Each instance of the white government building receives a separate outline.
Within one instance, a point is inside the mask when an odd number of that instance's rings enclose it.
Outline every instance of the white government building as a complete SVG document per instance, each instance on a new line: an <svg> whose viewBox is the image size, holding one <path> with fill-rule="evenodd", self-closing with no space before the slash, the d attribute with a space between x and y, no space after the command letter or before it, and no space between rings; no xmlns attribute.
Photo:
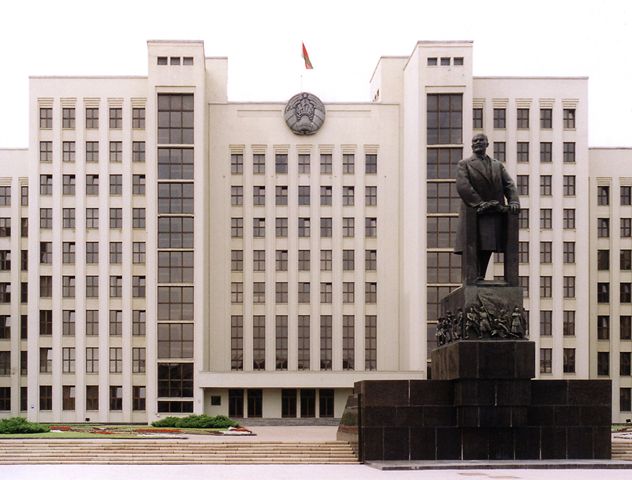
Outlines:
<svg viewBox="0 0 632 480"><path fill-rule="evenodd" d="M339 418L355 380L426 378L440 299L460 283L460 257L452 254L459 200L454 188L455 162L470 154L470 138L482 131L490 137L489 154L504 161L521 194L520 272L532 338L538 347L539 378L612 378L614 422L631 418L632 214L632 149L588 148L588 80L584 77L473 77L472 42L418 42L409 57L381 57L371 79L371 102L325 104L326 120L313 135L296 135L284 121L286 103L229 101L227 97L227 58L205 57L202 41L148 41L148 76L136 77L31 77L28 149L0 151L0 416L25 415L36 421L144 422L175 413L208 413L250 418L303 418L306 423ZM307 101L295 110L307 119L314 112ZM487 276L501 275L501 265L494 265Z"/></svg>

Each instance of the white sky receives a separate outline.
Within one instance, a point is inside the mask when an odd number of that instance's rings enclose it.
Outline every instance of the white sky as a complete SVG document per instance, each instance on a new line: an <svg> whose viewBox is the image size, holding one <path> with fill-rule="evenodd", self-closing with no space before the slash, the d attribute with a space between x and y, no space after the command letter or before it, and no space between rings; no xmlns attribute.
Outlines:
<svg viewBox="0 0 632 480"><path fill-rule="evenodd" d="M310 0L240 0L226 1L164 0L142 1L5 0L0 10L0 148L26 147L28 142L28 76L33 75L147 75L146 41L150 39L204 39L206 56L225 56L229 58L228 100L285 101L301 89L301 74L304 87L326 101L369 101L368 82L380 55L410 55L417 40L474 40L474 75L589 76L589 146L632 146L632 3L628 0L533 0L529 1L455 0ZM301 40L305 43L315 70L305 72L300 55Z"/></svg>

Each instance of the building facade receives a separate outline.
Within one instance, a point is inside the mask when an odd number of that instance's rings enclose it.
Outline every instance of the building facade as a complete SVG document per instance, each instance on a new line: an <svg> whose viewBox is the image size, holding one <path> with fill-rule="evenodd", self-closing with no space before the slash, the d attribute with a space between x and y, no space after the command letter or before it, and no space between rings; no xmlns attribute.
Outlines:
<svg viewBox="0 0 632 480"><path fill-rule="evenodd" d="M145 422L169 414L206 413L248 418L339 418L355 380L428 378L428 354L433 347L439 299L460 285L460 258L452 253L459 202L454 183L456 162L470 153L469 141L478 131L489 135L491 155L505 162L521 193L520 272L532 341L537 342L541 378L588 378L610 375L613 379L613 421L630 417L630 328L630 282L626 283L625 217L627 203L603 203L604 187L630 194L619 157L631 157L625 149L588 149L587 78L517 78L472 76L472 42L419 42L409 57L381 57L371 80L371 102L325 104L326 120L313 135L296 135L284 122L285 103L230 102L227 97L227 58L206 58L202 41L149 41L147 77L32 77L30 96L30 141L26 150L0 150L5 175L0 178L0 412L45 421ZM621 256L622 267L604 269L605 249ZM487 276L501 275L501 258L496 258ZM606 303L603 290L606 283L614 290ZM601 236L608 219L609 237Z"/></svg>

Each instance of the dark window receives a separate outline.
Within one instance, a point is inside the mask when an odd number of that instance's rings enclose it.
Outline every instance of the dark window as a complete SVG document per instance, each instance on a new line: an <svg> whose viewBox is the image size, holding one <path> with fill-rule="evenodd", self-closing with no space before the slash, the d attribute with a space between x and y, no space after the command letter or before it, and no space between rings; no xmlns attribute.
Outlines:
<svg viewBox="0 0 632 480"><path fill-rule="evenodd" d="M85 145L86 151L86 163L94 163L98 162L99 158L99 142L95 141L87 141Z"/></svg>
<svg viewBox="0 0 632 480"><path fill-rule="evenodd" d="M122 394L122 386L109 386L109 407L111 411L117 411L122 410L122 405L123 401Z"/></svg>
<svg viewBox="0 0 632 480"><path fill-rule="evenodd" d="M518 108L517 111L517 128L520 129L528 129L529 127L529 116L530 110L527 108Z"/></svg>
<svg viewBox="0 0 632 480"><path fill-rule="evenodd" d="M62 108L62 129L75 129L75 108Z"/></svg>
<svg viewBox="0 0 632 480"><path fill-rule="evenodd" d="M194 380L193 367L193 363L158 363L158 397L193 397L193 384Z"/></svg>
<svg viewBox="0 0 632 480"><path fill-rule="evenodd" d="M620 189L620 204L623 206L628 206L632 204L632 187L630 186L621 186Z"/></svg>
<svg viewBox="0 0 632 480"><path fill-rule="evenodd" d="M609 186L597 186L597 201L598 205L603 206L609 205Z"/></svg>
<svg viewBox="0 0 632 480"><path fill-rule="evenodd" d="M550 175L541 175L540 178L540 195L543 196L551 196L552 194L552 176Z"/></svg>
<svg viewBox="0 0 632 480"><path fill-rule="evenodd" d="M45 411L52 410L52 386L40 385L39 390L39 409Z"/></svg>
<svg viewBox="0 0 632 480"><path fill-rule="evenodd" d="M146 407L146 386L133 386L132 395L132 410L137 411L145 411Z"/></svg>
<svg viewBox="0 0 632 480"><path fill-rule="evenodd" d="M597 374L600 375L605 375L605 376L609 375L609 352L597 352Z"/></svg>
<svg viewBox="0 0 632 480"><path fill-rule="evenodd" d="M552 227L552 209L544 208L540 210L540 229L551 229Z"/></svg>
<svg viewBox="0 0 632 480"><path fill-rule="evenodd" d="M319 389L319 416L322 418L330 417L334 417L334 389Z"/></svg>
<svg viewBox="0 0 632 480"><path fill-rule="evenodd" d="M524 163L529 162L529 142L517 142L517 161L521 163Z"/></svg>
<svg viewBox="0 0 632 480"><path fill-rule="evenodd" d="M287 370L288 350L288 319L287 315L276 315L275 342L275 355L276 357L275 370ZM287 289L287 283L283 283L285 284ZM277 287L278 285L280 282L277 282Z"/></svg>
<svg viewBox="0 0 632 480"><path fill-rule="evenodd" d="M287 154L283 154L277 153L275 156L275 172L278 174L286 174L288 171L288 156Z"/></svg>
<svg viewBox="0 0 632 480"><path fill-rule="evenodd" d="M622 238L627 238L632 237L632 218L621 218L620 221L620 234Z"/></svg>
<svg viewBox="0 0 632 480"><path fill-rule="evenodd" d="M541 310L540 313L540 336L552 336L552 311L548 310Z"/></svg>
<svg viewBox="0 0 632 480"><path fill-rule="evenodd" d="M552 277L550 276L540 276L540 297L543 298L550 298L552 294Z"/></svg>
<svg viewBox="0 0 632 480"><path fill-rule="evenodd" d="M632 301L632 287L631 289L632 284L627 282L623 282L621 283L620 284L620 303L631 303Z"/></svg>
<svg viewBox="0 0 632 480"><path fill-rule="evenodd" d="M320 370L332 370L332 315L320 315Z"/></svg>
<svg viewBox="0 0 632 480"><path fill-rule="evenodd" d="M610 251L608 250L598 250L597 253L598 253L597 258L597 266L598 270L609 270L610 268Z"/></svg>
<svg viewBox="0 0 632 480"><path fill-rule="evenodd" d="M502 162L506 162L506 143L504 142L493 142L493 157L498 160Z"/></svg>
<svg viewBox="0 0 632 480"><path fill-rule="evenodd" d="M377 370L377 316L373 315L365 315L365 370Z"/></svg>
<svg viewBox="0 0 632 480"><path fill-rule="evenodd" d="M231 173L234 174L243 174L243 154L232 154L230 158L231 160Z"/></svg>
<svg viewBox="0 0 632 480"><path fill-rule="evenodd" d="M315 407L316 389L300 389L300 414L301 418L315 418Z"/></svg>
<svg viewBox="0 0 632 480"><path fill-rule="evenodd" d="M40 115L40 128L44 129L48 129L52 128L52 108L46 108L42 107L39 109Z"/></svg>
<svg viewBox="0 0 632 480"><path fill-rule="evenodd" d="M553 262L552 261L552 242L551 242L545 241L547 242L540 242L540 263L544 263L544 264Z"/></svg>
<svg viewBox="0 0 632 480"><path fill-rule="evenodd" d="M575 263L575 242L563 242L563 262L567 264L570 264Z"/></svg>
<svg viewBox="0 0 632 480"><path fill-rule="evenodd" d="M610 299L609 292L609 283L605 283L599 282L597 285L597 297L598 303L609 303Z"/></svg>
<svg viewBox="0 0 632 480"><path fill-rule="evenodd" d="M265 370L265 316L261 315L255 315L253 318L253 370Z"/></svg>
<svg viewBox="0 0 632 480"><path fill-rule="evenodd" d="M541 108L540 111L540 128L545 129L551 129L552 127L552 109L548 108Z"/></svg>
<svg viewBox="0 0 632 480"><path fill-rule="evenodd" d="M576 177L573 175L563 175L563 196L575 196L576 188Z"/></svg>
<svg viewBox="0 0 632 480"><path fill-rule="evenodd" d="M540 348L540 373L552 373L552 348Z"/></svg>
<svg viewBox="0 0 632 480"><path fill-rule="evenodd" d="M109 128L114 129L118 129L122 128L122 108L115 107L111 107L109 110Z"/></svg>
<svg viewBox="0 0 632 480"><path fill-rule="evenodd" d="M609 237L609 219L607 218L598 218L597 221L597 236L600 238L605 238Z"/></svg>
<svg viewBox="0 0 632 480"><path fill-rule="evenodd" d="M145 129L145 119L146 115L145 108L132 108L132 129Z"/></svg>
<svg viewBox="0 0 632 480"><path fill-rule="evenodd" d="M427 97L427 145L440 144L462 144L462 94L429 94Z"/></svg>
<svg viewBox="0 0 632 480"><path fill-rule="evenodd" d="M483 127L483 109L481 108L474 108L473 111L473 128L476 129L482 129Z"/></svg>
<svg viewBox="0 0 632 480"><path fill-rule="evenodd" d="M552 143L550 142L541 142L540 145L540 162L543 163L548 163L552 162Z"/></svg>
<svg viewBox="0 0 632 480"><path fill-rule="evenodd" d="M247 407L248 417L253 418L262 418L262 389L247 389Z"/></svg>
<svg viewBox="0 0 632 480"><path fill-rule="evenodd" d="M563 142L563 163L575 163L576 157L576 148L575 142Z"/></svg>
<svg viewBox="0 0 632 480"><path fill-rule="evenodd" d="M563 313L563 336L575 336L575 311L565 310Z"/></svg>
<svg viewBox="0 0 632 480"><path fill-rule="evenodd" d="M574 129L575 127L576 115L576 110L574 109L563 109L563 125L564 129Z"/></svg>
<svg viewBox="0 0 632 480"><path fill-rule="evenodd" d="M529 209L527 208L521 208L518 217L519 228L522 229L528 229L529 227Z"/></svg>
<svg viewBox="0 0 632 480"><path fill-rule="evenodd" d="M244 393L243 389L228 389L228 403L229 417L234 418L243 418L244 414Z"/></svg>
<svg viewBox="0 0 632 480"><path fill-rule="evenodd" d="M620 395L619 402L620 411L624 411L628 412L632 410L632 388L628 387L620 387Z"/></svg>
<svg viewBox="0 0 632 480"><path fill-rule="evenodd" d="M376 174L377 172L377 154L366 154L365 157L365 173L368 174Z"/></svg>
<svg viewBox="0 0 632 480"><path fill-rule="evenodd" d="M237 371L238 370L243 370L243 315L231 315L231 370Z"/></svg>
<svg viewBox="0 0 632 480"><path fill-rule="evenodd" d="M281 392L282 418L297 418L297 389L282 389Z"/></svg>
<svg viewBox="0 0 632 480"><path fill-rule="evenodd" d="M632 270L632 250L626 249L620 251L620 270L627 271Z"/></svg>
<svg viewBox="0 0 632 480"><path fill-rule="evenodd" d="M498 129L502 129L506 128L506 109L502 108L493 108L493 128Z"/></svg>
<svg viewBox="0 0 632 480"><path fill-rule="evenodd" d="M563 373L575 373L575 348L563 348Z"/></svg>
<svg viewBox="0 0 632 480"><path fill-rule="evenodd" d="M193 144L194 136L194 98L193 94L158 94L158 144Z"/></svg>
<svg viewBox="0 0 632 480"><path fill-rule="evenodd" d="M632 339L632 316L626 315L622 315L620 318L620 340L628 340Z"/></svg>
<svg viewBox="0 0 632 480"><path fill-rule="evenodd" d="M332 155L330 154L321 154L320 157L320 173L323 174L331 174L332 172Z"/></svg>
<svg viewBox="0 0 632 480"><path fill-rule="evenodd" d="M622 376L631 376L631 352L620 352L620 370L619 374Z"/></svg>

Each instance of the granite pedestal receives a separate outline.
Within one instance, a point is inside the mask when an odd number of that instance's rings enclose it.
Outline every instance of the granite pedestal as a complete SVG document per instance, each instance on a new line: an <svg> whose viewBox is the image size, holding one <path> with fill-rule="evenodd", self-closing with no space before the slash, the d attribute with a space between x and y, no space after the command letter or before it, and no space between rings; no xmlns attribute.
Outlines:
<svg viewBox="0 0 632 480"><path fill-rule="evenodd" d="M358 441L358 453L360 461L394 460L515 460L538 459L610 459L611 385L610 380L533 380L535 364L535 344L524 340L506 341L457 341L436 349L432 354L433 380L367 381L357 382L349 402L356 428L348 422L344 430Z"/></svg>

